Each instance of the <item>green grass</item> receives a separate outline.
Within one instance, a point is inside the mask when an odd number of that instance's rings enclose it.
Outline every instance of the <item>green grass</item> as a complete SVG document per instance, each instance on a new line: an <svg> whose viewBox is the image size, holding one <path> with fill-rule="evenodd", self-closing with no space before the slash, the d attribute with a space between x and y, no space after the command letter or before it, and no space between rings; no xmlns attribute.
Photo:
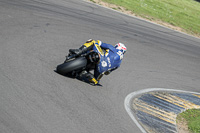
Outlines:
<svg viewBox="0 0 200 133"><path fill-rule="evenodd" d="M129 10L138 15L145 18L152 20L162 20L160 21L166 22L172 25L179 27L183 29L187 32L191 34L198 35L200 36L200 2L198 2L194 0L102 0L102 1L120 6L125 7L125 9Z"/></svg>
<svg viewBox="0 0 200 133"><path fill-rule="evenodd" d="M180 120L182 116L187 122L188 128L192 133L200 133L200 109L190 109L192 110L188 110L184 112L179 114L177 118L177 120Z"/></svg>

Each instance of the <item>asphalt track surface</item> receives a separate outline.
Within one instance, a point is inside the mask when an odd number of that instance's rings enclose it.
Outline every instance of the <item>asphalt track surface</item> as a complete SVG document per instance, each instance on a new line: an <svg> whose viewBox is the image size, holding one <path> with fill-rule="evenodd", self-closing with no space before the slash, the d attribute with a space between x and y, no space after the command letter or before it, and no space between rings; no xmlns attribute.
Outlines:
<svg viewBox="0 0 200 133"><path fill-rule="evenodd" d="M124 99L131 92L147 88L168 88L184 90L196 92L200 92L200 40L172 30L132 17L80 0L0 0L0 132L3 133L103 133L141 133L139 129L131 119L124 108ZM101 86L94 87L88 84L78 80L64 77L54 72L57 65L63 62L70 48L77 48L89 38L99 39L104 42L114 44L118 42L125 43L128 50L119 69L101 80Z"/></svg>

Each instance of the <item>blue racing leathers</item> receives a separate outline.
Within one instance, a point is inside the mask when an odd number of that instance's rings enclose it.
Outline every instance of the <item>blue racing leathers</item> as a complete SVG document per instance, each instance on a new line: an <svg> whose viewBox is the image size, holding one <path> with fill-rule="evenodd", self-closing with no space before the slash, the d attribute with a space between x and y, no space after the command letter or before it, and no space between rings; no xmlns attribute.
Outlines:
<svg viewBox="0 0 200 133"><path fill-rule="evenodd" d="M99 54L100 52L101 59L100 57L100 61L96 66L94 72L94 77L99 81L104 74L108 74L112 71L118 68L118 66L119 68L123 57L123 53L120 51L116 49L115 48L115 47L109 44L103 43L99 43L99 41L97 41L94 45L93 49L94 51L98 51Z"/></svg>
<svg viewBox="0 0 200 133"><path fill-rule="evenodd" d="M102 43L101 41L97 40L97 41L90 39L78 49L72 50L70 51L80 54L86 52L84 51L90 52L91 50L98 53L100 57L100 61L95 65L94 71L94 75L88 71L85 70L80 73L79 76L80 79L86 79L91 83L95 85L99 83L100 80L104 74L107 75L111 72L119 67L121 63L123 56L123 52L117 49L111 45L110 44Z"/></svg>

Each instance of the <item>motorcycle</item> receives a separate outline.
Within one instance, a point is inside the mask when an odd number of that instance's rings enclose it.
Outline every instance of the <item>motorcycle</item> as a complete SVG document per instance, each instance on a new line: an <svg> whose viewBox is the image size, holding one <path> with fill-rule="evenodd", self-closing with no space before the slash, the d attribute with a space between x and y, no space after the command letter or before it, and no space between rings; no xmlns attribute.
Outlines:
<svg viewBox="0 0 200 133"><path fill-rule="evenodd" d="M66 75L71 77L75 77L79 74L84 70L88 71L93 70L95 69L95 65L99 63L101 59L102 55L103 57L105 52L107 52L98 45L99 44L94 44L93 49L82 54L78 55L77 55L73 53L69 50L69 54L70 55L66 56L66 60L62 64L58 65L56 69L57 73L61 74L62 75Z"/></svg>

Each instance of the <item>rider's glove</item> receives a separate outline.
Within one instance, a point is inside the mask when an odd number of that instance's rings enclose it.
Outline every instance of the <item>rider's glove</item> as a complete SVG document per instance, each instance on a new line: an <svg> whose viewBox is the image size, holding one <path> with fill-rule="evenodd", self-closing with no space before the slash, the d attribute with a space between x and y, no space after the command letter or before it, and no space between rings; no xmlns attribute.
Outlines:
<svg viewBox="0 0 200 133"><path fill-rule="evenodd" d="M104 72L105 75L109 75L111 72L112 71L108 71Z"/></svg>

